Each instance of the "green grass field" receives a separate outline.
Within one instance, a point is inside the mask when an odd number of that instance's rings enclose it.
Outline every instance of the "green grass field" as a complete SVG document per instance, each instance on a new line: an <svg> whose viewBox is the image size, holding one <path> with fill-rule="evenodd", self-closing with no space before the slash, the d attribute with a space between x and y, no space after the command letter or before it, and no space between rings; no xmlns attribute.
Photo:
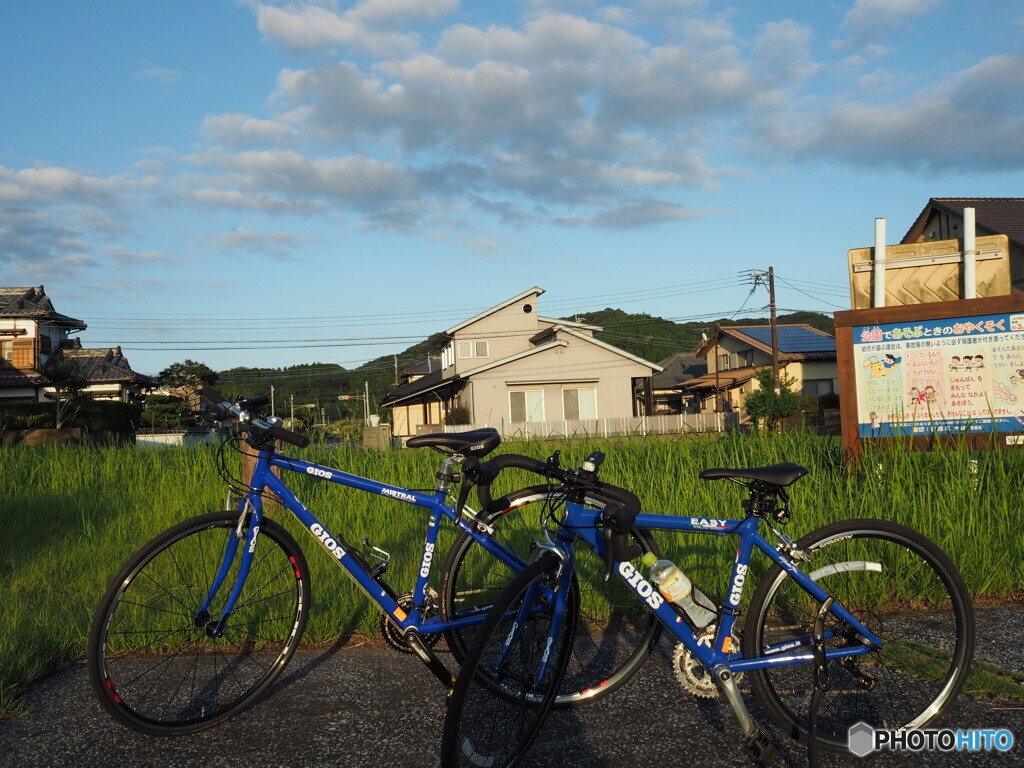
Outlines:
<svg viewBox="0 0 1024 768"><path fill-rule="evenodd" d="M811 474L793 486L789 532L794 538L833 520L875 516L908 524L935 541L951 555L977 598L1005 599L1024 590L1024 533L1018 523L1017 491L1024 473L1024 455L1016 451L984 451L972 465L970 452L953 450L922 454L891 453L867 456L856 473L846 471L835 439L795 434L779 436L731 435L709 438L643 438L507 444L498 451L526 453L541 459L558 447L564 465L577 465L593 449L607 453L602 479L631 489L642 499L644 511L707 516L738 516L743 489L732 483L700 481L697 473L705 467L750 467L790 460L808 467ZM130 448L0 448L0 713L17 711L17 696L24 686L64 661L84 656L91 615L113 575L137 548L161 531L186 518L223 507L225 486L218 476L213 448L143 451ZM402 592L412 585L426 521L416 507L294 475L288 481L304 504L354 545L366 535L394 556L388 580ZM310 561L314 608L304 641L320 643L375 631L377 615L365 598L288 516L277 514L302 544ZM437 454L426 450L404 450L384 454L313 447L298 453L316 462L400 486L421 489L433 486ZM663 535L658 542L707 594L718 599L724 590L725 567L735 550L731 539ZM536 483L538 478L523 473L502 480L499 491ZM451 538L441 538L442 553Z"/></svg>

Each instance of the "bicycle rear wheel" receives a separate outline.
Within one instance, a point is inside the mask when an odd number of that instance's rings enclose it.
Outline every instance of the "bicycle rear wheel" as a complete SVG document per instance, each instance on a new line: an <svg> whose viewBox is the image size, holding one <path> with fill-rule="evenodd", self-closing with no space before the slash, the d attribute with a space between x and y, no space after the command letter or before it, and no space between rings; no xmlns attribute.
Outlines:
<svg viewBox="0 0 1024 768"><path fill-rule="evenodd" d="M822 748L833 753L848 753L848 728L861 721L877 729L923 728L937 720L952 704L970 669L974 640L973 608L965 584L952 562L937 546L910 528L884 520L850 520L827 525L801 538L796 545L812 556L811 564L802 566L817 583L884 642L882 649L828 664L830 687L825 693L815 719L815 737ZM765 650L811 636L818 604L777 566L773 565L764 575L751 601L742 644L745 658L769 655ZM775 722L793 737L806 742L808 737L807 714L814 681L811 663L752 671L750 677L753 692ZM826 644L826 650L861 645L847 625L829 613L825 629L835 634Z"/></svg>
<svg viewBox="0 0 1024 768"><path fill-rule="evenodd" d="M250 571L243 590L220 635L207 630L221 618L224 603L233 585L242 551L239 545L226 577L207 611L199 612L238 526L239 513L215 512L182 522L151 540L122 568L104 597L94 619L89 638L88 667L90 681L106 710L122 723L141 732L158 735L182 734L212 726L252 705L281 672L298 645L309 611L308 569L300 547L282 526L265 518L261 524Z"/></svg>
<svg viewBox="0 0 1024 768"><path fill-rule="evenodd" d="M571 594L556 630L553 631L554 607L561 560L547 553L520 574L498 600L477 633L462 666L450 699L443 730L441 763L444 768L469 767L507 768L518 764L532 743L554 701L569 658L576 618Z"/></svg>
<svg viewBox="0 0 1024 768"><path fill-rule="evenodd" d="M554 707L572 706L610 693L624 683L645 661L660 636L661 625L618 578L604 583L605 562L578 539L574 544L576 580L580 610L573 650ZM505 565L463 532L453 543L443 565L440 588L442 614L446 621L475 612L486 613L518 574ZM541 518L550 504L560 502L562 497L547 486L539 485L507 494L508 510L489 515L484 522L494 527L494 539L528 563L533 558L532 547L538 536ZM477 625L445 633L445 639L457 661L461 662L479 629ZM634 529L631 536L645 551L661 554L654 540L646 531ZM588 506L601 510L608 503L606 499L591 495L585 500Z"/></svg>

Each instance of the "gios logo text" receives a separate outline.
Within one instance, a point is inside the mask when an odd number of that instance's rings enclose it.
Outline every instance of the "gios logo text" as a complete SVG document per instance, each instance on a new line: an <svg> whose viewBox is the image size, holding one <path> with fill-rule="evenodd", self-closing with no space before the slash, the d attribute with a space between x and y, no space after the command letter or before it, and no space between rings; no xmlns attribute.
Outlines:
<svg viewBox="0 0 1024 768"><path fill-rule="evenodd" d="M307 467L305 471L308 474L316 476L328 480L333 478L333 474L332 472L315 467Z"/></svg>
<svg viewBox="0 0 1024 768"><path fill-rule="evenodd" d="M636 591L645 601L650 608L655 609L659 608L664 602L664 598L642 575L632 564L627 561L621 561L618 568L620 574Z"/></svg>
<svg viewBox="0 0 1024 768"><path fill-rule="evenodd" d="M424 554L419 573L421 577L425 577L429 576L431 564L435 548L435 544L427 543L425 546Z"/></svg>
<svg viewBox="0 0 1024 768"><path fill-rule="evenodd" d="M741 564L737 565L736 574L733 581L729 598L730 605L734 607L738 607L740 600L743 586L745 582L748 566Z"/></svg>
<svg viewBox="0 0 1024 768"><path fill-rule="evenodd" d="M342 546L330 536L329 532L324 529L319 523L314 523L309 529L323 545L336 559L340 561L346 553Z"/></svg>

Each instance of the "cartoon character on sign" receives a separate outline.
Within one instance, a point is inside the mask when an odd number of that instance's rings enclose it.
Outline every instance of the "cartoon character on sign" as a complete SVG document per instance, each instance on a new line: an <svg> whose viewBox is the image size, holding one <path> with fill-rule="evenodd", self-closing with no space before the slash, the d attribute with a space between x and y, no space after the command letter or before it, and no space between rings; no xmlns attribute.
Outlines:
<svg viewBox="0 0 1024 768"><path fill-rule="evenodd" d="M999 381L993 381L993 389L995 397L1005 402L1013 403L1017 401L1017 396L1011 387Z"/></svg>
<svg viewBox="0 0 1024 768"><path fill-rule="evenodd" d="M871 411L869 415L871 437L879 437L881 430L881 422L877 412Z"/></svg>
<svg viewBox="0 0 1024 768"><path fill-rule="evenodd" d="M886 354L882 364L885 371L885 376L902 363L902 357L897 357L891 354Z"/></svg>

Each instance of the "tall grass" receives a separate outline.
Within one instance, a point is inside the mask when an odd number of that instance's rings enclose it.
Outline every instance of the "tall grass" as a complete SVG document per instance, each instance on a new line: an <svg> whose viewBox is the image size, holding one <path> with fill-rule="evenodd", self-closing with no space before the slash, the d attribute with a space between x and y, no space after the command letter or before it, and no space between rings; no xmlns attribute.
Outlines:
<svg viewBox="0 0 1024 768"><path fill-rule="evenodd" d="M964 448L925 453L869 452L854 473L842 463L837 440L798 434L776 436L727 434L719 437L596 439L553 444L541 441L505 445L499 450L544 458L554 449L562 450L562 466L578 465L594 449L607 453L602 478L636 492L647 512L738 518L744 489L727 481L703 482L697 472L707 467L750 467L792 460L811 472L792 487L790 535L795 539L825 523L847 518L877 517L909 524L936 542L955 560L975 597L1006 598L1024 591L1024 533L1017 523L1024 455L1017 451L986 451L976 457ZM62 661L83 656L92 614L109 581L132 552L161 531L190 516L224 507L224 485L217 475L214 449L207 447L144 451L129 448L21 447L0 450L0 711L12 710L21 687ZM357 546L364 534L394 557L387 579L401 591L414 581L426 520L419 508L289 473L287 480L300 499L333 531ZM294 533L310 560L313 608L305 639L318 643L374 631L377 612L286 513L270 514ZM403 487L431 488L438 457L431 451L407 450L382 454L312 446L302 454L309 460ZM735 552L732 538L660 534L657 542L712 598L722 597L726 566ZM538 482L536 476L510 473L497 492ZM441 538L442 553L451 538Z"/></svg>

